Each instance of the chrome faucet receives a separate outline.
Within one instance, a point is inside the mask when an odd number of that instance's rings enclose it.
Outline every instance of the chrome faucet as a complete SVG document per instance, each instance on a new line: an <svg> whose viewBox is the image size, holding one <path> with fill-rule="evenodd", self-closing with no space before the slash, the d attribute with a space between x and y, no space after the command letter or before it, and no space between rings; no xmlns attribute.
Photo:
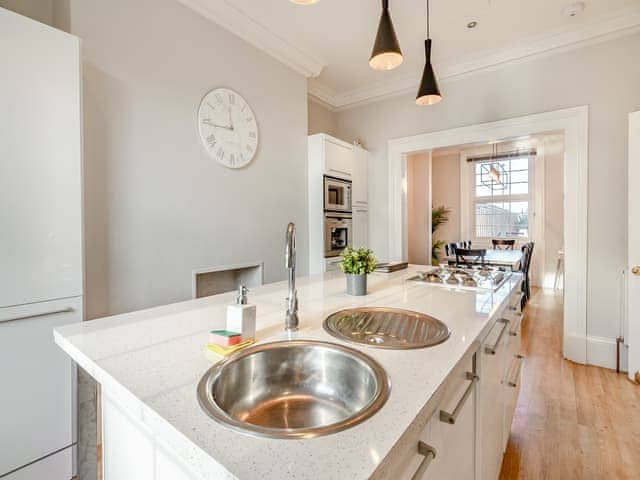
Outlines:
<svg viewBox="0 0 640 480"><path fill-rule="evenodd" d="M298 303L297 292L295 286L295 266L296 262L295 239L295 227L294 223L289 223L287 227L285 249L285 266L288 270L288 287L287 308L285 320L285 331L294 331L298 330L299 321L298 312Z"/></svg>

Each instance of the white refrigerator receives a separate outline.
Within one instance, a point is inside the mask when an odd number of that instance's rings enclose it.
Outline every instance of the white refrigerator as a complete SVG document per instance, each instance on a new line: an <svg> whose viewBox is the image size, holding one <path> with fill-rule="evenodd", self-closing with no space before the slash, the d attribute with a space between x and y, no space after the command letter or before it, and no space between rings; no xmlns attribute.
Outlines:
<svg viewBox="0 0 640 480"><path fill-rule="evenodd" d="M0 186L0 477L4 480L69 480L74 474L76 434L76 371L69 358L54 344L52 329L59 325L82 321L83 313L81 87L81 68L78 38L4 9L0 8Z"/></svg>

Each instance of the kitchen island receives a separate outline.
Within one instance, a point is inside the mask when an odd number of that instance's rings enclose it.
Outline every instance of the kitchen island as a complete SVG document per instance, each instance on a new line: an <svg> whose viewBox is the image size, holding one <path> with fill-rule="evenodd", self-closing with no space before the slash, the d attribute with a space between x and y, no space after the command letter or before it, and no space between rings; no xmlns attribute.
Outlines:
<svg viewBox="0 0 640 480"><path fill-rule="evenodd" d="M57 328L54 333L56 343L101 385L103 426L103 466L105 479L254 479L318 478L327 479L410 478L417 469L425 469L433 459L418 448L419 438L446 439L448 432L433 433L432 422L439 422L438 409L446 407L457 416L461 397L471 388L471 406L463 411L456 426L473 450L466 459L469 478L494 478L495 464L499 463L513 412L508 410L511 399L502 389L518 383L521 359L507 344L509 337L519 338L518 304L521 276L515 273L496 291L459 291L405 280L426 267L411 266L407 270L386 274L372 274L369 278L369 295L361 297L346 296L344 275L333 273L302 278L298 282L300 330L292 334L283 332L286 286L285 281L258 287L250 293L249 302L257 305L257 338L261 342L293 338L325 341L348 345L378 360L391 379L391 393L385 405L367 421L341 432L310 439L275 439L258 437L232 430L209 417L200 407L196 393L198 382L215 361L206 352L207 331L225 327L227 305L235 301L235 293L224 294ZM344 343L322 330L323 319L337 310L365 306L390 307L421 312L440 319L452 330L448 341L423 350L388 350ZM500 446L499 457L488 450L488 435ZM482 388L497 401L481 403ZM492 365L479 357L483 353L501 361ZM461 431L464 415L469 415L470 431ZM483 387L483 369L494 378ZM484 408L496 409L494 403L502 410L484 415ZM460 381L471 377L471 384ZM436 458L447 458L440 451Z"/></svg>

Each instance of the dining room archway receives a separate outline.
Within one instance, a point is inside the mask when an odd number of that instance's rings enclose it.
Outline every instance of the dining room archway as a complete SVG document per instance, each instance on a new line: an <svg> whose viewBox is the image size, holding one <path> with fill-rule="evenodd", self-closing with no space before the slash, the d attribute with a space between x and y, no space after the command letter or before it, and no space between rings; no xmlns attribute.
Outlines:
<svg viewBox="0 0 640 480"><path fill-rule="evenodd" d="M565 145L564 160L564 295L563 354L565 358L580 363L589 363L587 340L587 216L589 106L577 107L486 123L393 139L388 142L389 212L389 257L395 259L408 259L407 186L407 157L414 153L455 145L489 143L498 139L514 139L549 132L563 132Z"/></svg>

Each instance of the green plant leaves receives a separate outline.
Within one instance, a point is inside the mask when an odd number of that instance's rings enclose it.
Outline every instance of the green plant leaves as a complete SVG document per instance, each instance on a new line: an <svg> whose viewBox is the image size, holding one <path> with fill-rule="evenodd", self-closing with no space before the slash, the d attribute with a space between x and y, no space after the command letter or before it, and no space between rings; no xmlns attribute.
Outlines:
<svg viewBox="0 0 640 480"><path fill-rule="evenodd" d="M342 260L340 267L343 273L348 274L362 275L370 273L374 271L377 263L377 261L370 249L363 247L356 249L350 246L341 253Z"/></svg>

